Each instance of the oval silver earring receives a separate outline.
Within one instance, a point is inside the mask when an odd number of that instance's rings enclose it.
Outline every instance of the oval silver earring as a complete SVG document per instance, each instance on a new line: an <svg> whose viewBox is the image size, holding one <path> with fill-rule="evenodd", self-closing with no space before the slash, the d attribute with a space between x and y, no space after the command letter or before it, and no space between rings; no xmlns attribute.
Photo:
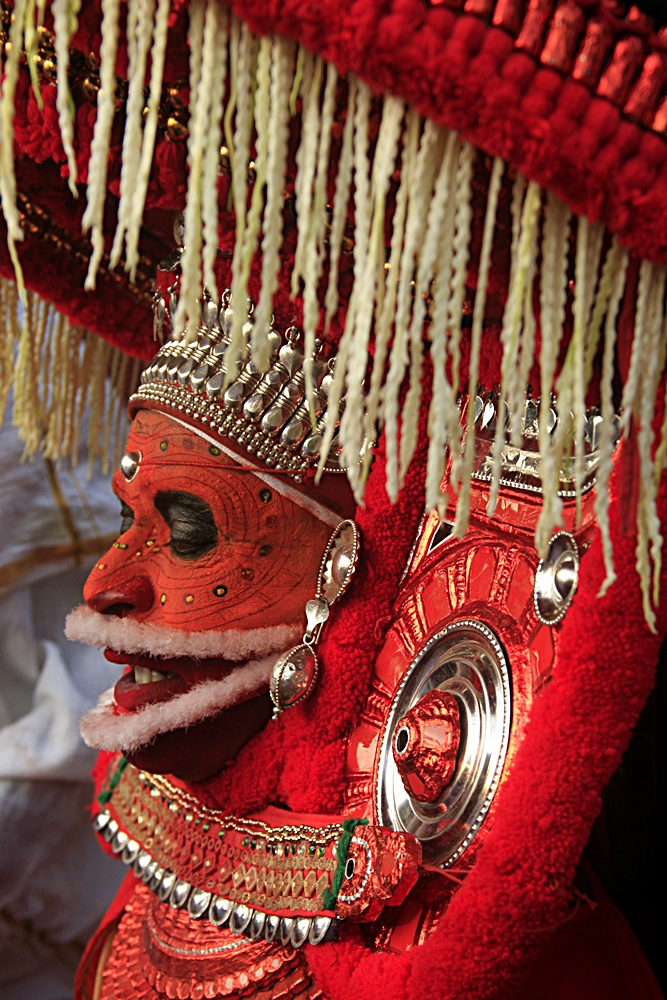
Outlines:
<svg viewBox="0 0 667 1000"><path fill-rule="evenodd" d="M360 541L358 529L352 520L345 520L338 525L327 544L319 570L316 596L306 603L306 629L302 642L285 653L278 659L272 670L270 682L270 695L274 705L273 718L277 718L285 709L295 706L310 696L315 688L319 672L319 664L315 650L321 636L322 630L329 617L330 607L343 596L349 586L355 571L359 555Z"/></svg>

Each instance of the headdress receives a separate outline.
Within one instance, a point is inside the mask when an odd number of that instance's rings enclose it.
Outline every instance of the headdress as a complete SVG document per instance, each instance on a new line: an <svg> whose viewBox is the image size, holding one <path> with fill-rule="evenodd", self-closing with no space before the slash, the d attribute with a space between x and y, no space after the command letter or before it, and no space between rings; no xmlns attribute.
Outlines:
<svg viewBox="0 0 667 1000"><path fill-rule="evenodd" d="M102 10L100 57L80 62L96 18L87 7L77 31L55 4L52 24L33 32L26 8L15 9L2 105L10 127L17 106L17 149L29 149L37 128L49 134L56 159L66 158L72 192L83 164L89 187L82 227L93 235L85 287L111 283L139 308L146 266L138 251L142 215L151 204L176 206L182 196L173 171L187 149L188 168L179 295L174 298L173 335L186 341L163 349L200 358L192 342L202 319L201 280L216 304L226 284L234 301L225 369L203 391L221 381L224 395L241 359L250 360L234 391L267 374L277 322L283 336L295 317L303 328L303 401L294 423L252 447L292 466L328 456L345 399L338 440L356 497L361 500L378 419L388 435L388 494L394 499L412 455L423 372L425 320L433 369L427 504L437 504L448 442L455 460L450 480L461 499L456 531L466 528L468 486L474 463L475 421L469 419L463 448L456 401L460 390L476 395L484 331L494 324L502 352L497 377L502 408L510 407L510 446L519 447L526 387L532 374L540 384L543 512L536 538L541 554L559 517L559 468L573 452L573 487L580 496L585 472L585 401L595 369L604 429L600 439L599 523L604 533L614 402L621 403L626 434L633 413L640 441L642 552L638 562L649 620L649 555L660 569L653 486L662 466L663 445L653 468L650 421L662 364L663 277L661 260L662 38L647 15L604 3L592 17L576 4L523 6L519 3L415 4L405 51L388 62L375 45L369 61L333 27L325 4L299 45L290 40L298 29L278 16L195 3L190 16L164 2L132 13L123 39L114 4ZM12 159L4 154L3 203L12 258L21 235L53 239L50 225L30 226L31 201L22 213ZM118 52L127 60L127 100L122 149L111 145ZM107 183L120 197L111 255L105 257L103 213ZM362 19L390 37L404 15L397 11L383 17L371 2ZM505 424L497 421L491 466L493 507L501 471ZM338 357L325 413L319 388L333 346ZM614 400L613 351L618 334L624 391ZM92 135L85 139L79 123L93 98L99 106ZM187 21L190 66L165 50L183 39ZM302 431L307 409L312 428L297 459L290 434ZM256 297L250 346L244 340L247 292ZM31 88L18 71L23 44L32 74ZM109 336L114 325L108 315L90 325ZM561 419L549 430L552 394ZM75 248L61 233L55 255ZM117 275L123 252L130 284ZM157 302L157 329L170 318ZM314 354L323 321L325 349ZM78 99L77 122L72 118L71 91ZM399 403L399 391L407 374L409 389ZM440 72L439 50L451 54ZM133 349L146 351L146 333ZM420 38L430 56L420 61ZM628 124L615 128L621 110Z"/></svg>

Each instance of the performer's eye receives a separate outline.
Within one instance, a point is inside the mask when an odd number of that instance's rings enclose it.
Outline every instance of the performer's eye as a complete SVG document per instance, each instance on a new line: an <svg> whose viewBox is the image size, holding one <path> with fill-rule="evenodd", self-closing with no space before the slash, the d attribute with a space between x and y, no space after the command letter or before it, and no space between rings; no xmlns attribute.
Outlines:
<svg viewBox="0 0 667 1000"><path fill-rule="evenodd" d="M177 556L184 559L197 559L213 548L217 541L217 530L210 506L202 499L190 493L178 491L157 493L154 501L155 506L171 530L170 547Z"/></svg>
<svg viewBox="0 0 667 1000"><path fill-rule="evenodd" d="M122 535L130 529L134 522L134 512L125 502L121 501L121 521L120 534Z"/></svg>

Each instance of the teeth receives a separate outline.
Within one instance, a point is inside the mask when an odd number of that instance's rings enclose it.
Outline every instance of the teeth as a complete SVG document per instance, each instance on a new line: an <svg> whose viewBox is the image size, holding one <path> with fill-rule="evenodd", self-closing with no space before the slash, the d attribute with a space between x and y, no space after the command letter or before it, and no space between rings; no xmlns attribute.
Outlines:
<svg viewBox="0 0 667 1000"><path fill-rule="evenodd" d="M134 675L135 683L142 685L160 681L167 679L168 675L145 667L139 666L134 666Z"/></svg>

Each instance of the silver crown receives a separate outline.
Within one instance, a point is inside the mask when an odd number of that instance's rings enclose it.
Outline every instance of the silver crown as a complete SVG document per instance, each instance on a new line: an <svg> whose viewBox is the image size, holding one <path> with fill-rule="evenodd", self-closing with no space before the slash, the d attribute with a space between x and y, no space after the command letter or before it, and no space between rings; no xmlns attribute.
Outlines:
<svg viewBox="0 0 667 1000"><path fill-rule="evenodd" d="M525 402L521 425L522 439L520 448L507 443L502 445L500 484L535 492L542 492L541 469L542 458L539 451L539 428L540 400L529 399ZM473 478L489 482L492 478L493 466L492 452L498 417L498 402L497 393L483 393L476 395L474 417L476 436L476 455ZM586 492L595 485L595 475L600 458L599 447L599 434L603 419L596 407L586 412L584 430L584 477L581 491ZM575 497L575 457L567 457L561 465L559 496L564 497ZM549 435L553 435L560 419L552 401L549 409L548 420ZM613 440L617 442L620 435L620 419L615 415ZM504 403L505 428L509 428L510 416L508 405Z"/></svg>
<svg viewBox="0 0 667 1000"><path fill-rule="evenodd" d="M271 351L270 368L262 374L248 357L253 328L253 304L249 299L246 305L247 318L243 328L245 361L236 362L229 382L226 355L229 347L234 310L228 288L222 296L220 309L206 293L201 298L201 320L196 339L189 343L167 339L142 375L140 388L130 401L131 409L148 401L181 413L208 426L217 435L234 440L269 467L300 477L319 463L329 392L332 383L334 362L315 357L313 365L315 428L311 422L311 415L305 395L304 354L299 344L300 334L296 326L289 327L283 336L273 325L269 333ZM154 331L160 338L171 329L178 301L174 288L167 289L168 305L162 292L156 292L154 303ZM338 427L344 403L340 402L336 428L325 467L326 472L344 472L338 461Z"/></svg>

